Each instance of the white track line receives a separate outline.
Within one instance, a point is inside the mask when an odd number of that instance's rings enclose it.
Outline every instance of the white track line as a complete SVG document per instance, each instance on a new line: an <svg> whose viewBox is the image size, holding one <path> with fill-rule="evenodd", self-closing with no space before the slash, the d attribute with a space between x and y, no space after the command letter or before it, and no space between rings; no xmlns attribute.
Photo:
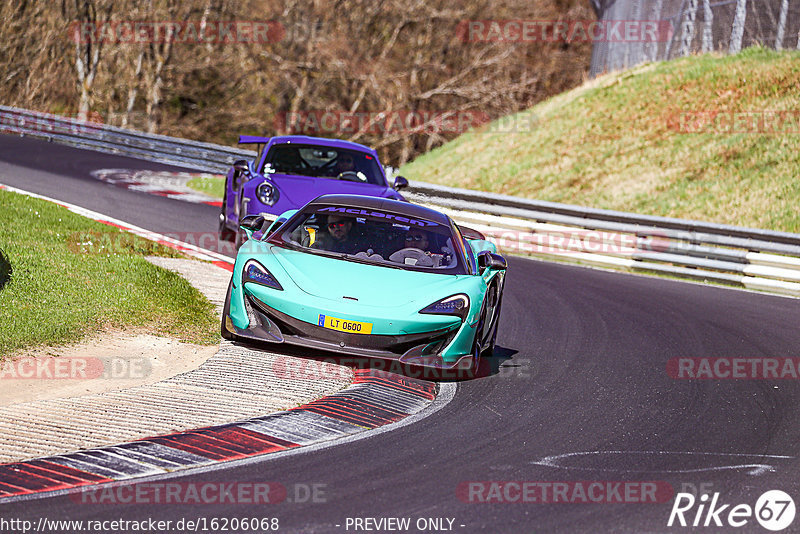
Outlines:
<svg viewBox="0 0 800 534"><path fill-rule="evenodd" d="M222 266L230 270L235 261L231 258L213 251L154 232L145 229L79 206L27 191L0 183L0 190L4 190L51 202L63 207L72 212L99 222L122 229L149 240L155 241L161 244L177 250L198 259L215 263L221 262Z"/></svg>

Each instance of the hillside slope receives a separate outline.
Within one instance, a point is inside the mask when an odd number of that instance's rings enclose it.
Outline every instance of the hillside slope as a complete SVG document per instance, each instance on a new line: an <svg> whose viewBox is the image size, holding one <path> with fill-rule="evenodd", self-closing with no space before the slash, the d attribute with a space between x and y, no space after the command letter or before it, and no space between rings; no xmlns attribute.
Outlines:
<svg viewBox="0 0 800 534"><path fill-rule="evenodd" d="M405 165L400 172L409 179L579 205L796 232L800 229L800 52L779 52L753 47L735 56L694 56L605 75L479 131L471 131Z"/></svg>

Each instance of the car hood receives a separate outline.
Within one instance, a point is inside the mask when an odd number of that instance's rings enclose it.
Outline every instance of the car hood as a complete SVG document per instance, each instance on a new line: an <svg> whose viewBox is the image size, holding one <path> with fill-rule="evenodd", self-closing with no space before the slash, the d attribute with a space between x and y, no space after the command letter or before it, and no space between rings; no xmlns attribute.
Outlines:
<svg viewBox="0 0 800 534"><path fill-rule="evenodd" d="M345 298L349 300L356 299L362 305L381 307L415 305L421 309L439 299L458 292L464 276L448 275L405 270L366 264L274 247L272 247L273 255L289 277L303 292L319 297L339 301Z"/></svg>
<svg viewBox="0 0 800 534"><path fill-rule="evenodd" d="M397 198L394 190L386 186L331 179L279 174L275 173L268 177L278 186L283 196L297 206L302 206L321 195L328 194L353 194L389 198Z"/></svg>

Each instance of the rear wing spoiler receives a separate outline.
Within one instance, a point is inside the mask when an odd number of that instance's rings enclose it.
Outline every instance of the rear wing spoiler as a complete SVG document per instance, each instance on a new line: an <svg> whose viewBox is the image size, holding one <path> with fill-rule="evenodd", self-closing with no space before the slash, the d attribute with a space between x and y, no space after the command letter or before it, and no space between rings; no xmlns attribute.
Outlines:
<svg viewBox="0 0 800 534"><path fill-rule="evenodd" d="M238 144L264 144L269 143L270 137L255 136L247 135L240 135L239 138Z"/></svg>

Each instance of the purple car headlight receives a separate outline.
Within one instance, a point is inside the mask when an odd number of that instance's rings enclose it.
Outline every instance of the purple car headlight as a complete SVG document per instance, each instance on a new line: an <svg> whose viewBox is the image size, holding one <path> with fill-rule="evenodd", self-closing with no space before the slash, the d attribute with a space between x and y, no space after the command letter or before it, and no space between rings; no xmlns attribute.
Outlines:
<svg viewBox="0 0 800 534"><path fill-rule="evenodd" d="M275 185L268 181L263 181L256 189L256 195L260 202L269 206L273 206L278 200L279 196L279 192Z"/></svg>
<svg viewBox="0 0 800 534"><path fill-rule="evenodd" d="M246 282L251 282L278 290L283 290L281 285L267 269L257 262L253 260L249 260L244 266L242 278L243 283Z"/></svg>
<svg viewBox="0 0 800 534"><path fill-rule="evenodd" d="M465 320L469 311L469 297L464 294L458 294L440 300L423 309L418 313L430 314L453 315L459 316L462 320Z"/></svg>

